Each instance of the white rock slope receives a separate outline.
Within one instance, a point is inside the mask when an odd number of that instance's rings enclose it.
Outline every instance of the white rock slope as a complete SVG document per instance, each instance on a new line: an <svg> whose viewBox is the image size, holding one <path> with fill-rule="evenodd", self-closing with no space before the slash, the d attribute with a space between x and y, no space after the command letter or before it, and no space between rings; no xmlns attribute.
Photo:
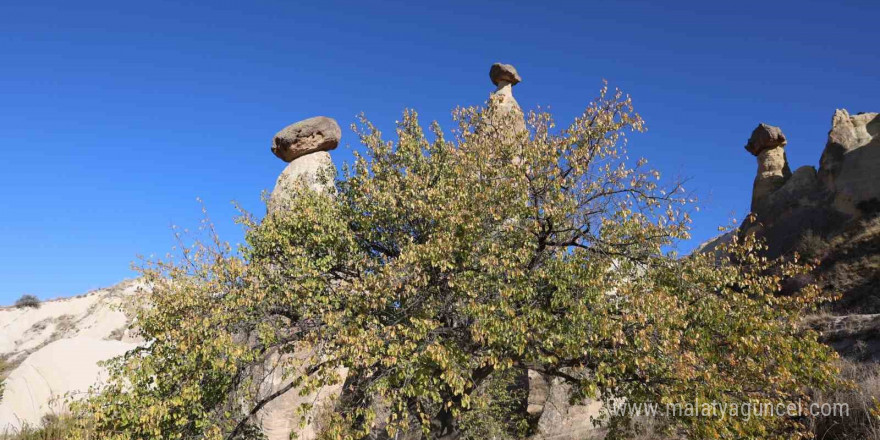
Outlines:
<svg viewBox="0 0 880 440"><path fill-rule="evenodd" d="M0 355L13 367L5 379L5 389L0 400L0 432L17 430L23 423L38 424L44 414L62 411L63 395L85 391L90 386L99 382L103 371L98 362L117 356L136 346L138 342L125 330L130 319L125 315L126 299L133 297L144 286L136 281L127 281L109 288L101 289L76 297L43 302L39 308L0 308Z"/></svg>

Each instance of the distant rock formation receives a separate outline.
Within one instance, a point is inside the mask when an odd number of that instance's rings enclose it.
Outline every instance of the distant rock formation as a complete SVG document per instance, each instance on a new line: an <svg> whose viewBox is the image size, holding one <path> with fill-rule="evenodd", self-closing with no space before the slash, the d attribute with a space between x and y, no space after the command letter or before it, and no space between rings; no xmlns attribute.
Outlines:
<svg viewBox="0 0 880 440"><path fill-rule="evenodd" d="M294 196L294 185L303 184L315 191L333 191L333 182L335 170L329 151L335 149L341 139L341 129L334 118L319 116L294 123L284 128L274 136L271 151L279 158L289 163L279 176L267 202L267 209L270 214L285 210ZM299 439L308 440L316 437L316 426L319 413L330 406L341 390L341 384L319 389L315 394L302 396L298 387L291 389L266 404L256 415L256 421L268 440L288 440L293 434ZM260 396L265 397L273 394L290 384L293 379L283 374L277 367L285 361L281 358L271 358L266 367L267 376L263 378ZM315 403L314 407L309 416L311 422L304 425L300 423L298 411L303 403ZM295 353L287 356L297 357L303 353Z"/></svg>
<svg viewBox="0 0 880 440"><path fill-rule="evenodd" d="M752 194L751 210L756 216L756 222L743 224L742 233L758 233L766 238L774 256L792 250L802 236L808 231L825 235L849 221L880 213L880 118L877 113L864 113L852 116L845 110L837 110L834 115L826 146L822 154L818 173L813 166L802 166L792 174L785 153L787 140L779 127L761 124L754 130L745 148L757 157L758 167Z"/></svg>
<svg viewBox="0 0 880 440"><path fill-rule="evenodd" d="M813 166L802 166L791 174L784 150L787 141L780 128L762 124L756 127L745 148L757 157L758 167L752 195L751 210L757 219L745 223L737 230L729 232L698 247L694 252L719 254L718 246L734 237L754 233L766 239L770 258L795 252L819 265L810 273L783 280L781 294L793 294L805 285L815 283L822 291L840 297L821 313L808 318L806 324L819 331L822 339L850 360L880 362L880 113L864 113L851 115L845 110L835 110L818 171Z"/></svg>
<svg viewBox="0 0 880 440"><path fill-rule="evenodd" d="M524 404L528 416L536 423L537 431L529 440L577 440L604 437L605 431L593 425L593 419L600 416L603 405L601 401L589 399L578 404L571 404L569 397L569 385L533 370L528 370L518 379L529 389ZM523 80L514 66L497 62L490 67L489 77L497 89L490 94L490 100L498 100L497 108L490 108L489 120L498 131L499 142L519 142L522 136L528 136L524 113L513 95L513 87ZM515 156L514 161L521 160Z"/></svg>

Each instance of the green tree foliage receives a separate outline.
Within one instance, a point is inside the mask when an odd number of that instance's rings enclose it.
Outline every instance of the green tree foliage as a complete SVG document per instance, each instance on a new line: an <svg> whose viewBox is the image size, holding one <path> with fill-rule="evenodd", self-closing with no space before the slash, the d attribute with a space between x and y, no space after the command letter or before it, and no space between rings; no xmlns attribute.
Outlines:
<svg viewBox="0 0 880 440"><path fill-rule="evenodd" d="M573 401L589 398L635 402L789 402L805 397L806 387L821 387L833 381L832 352L799 324L798 314L820 300L815 287L789 297L777 295L782 279L805 270L794 261L768 261L760 256L761 245L750 238L729 245L730 258L699 255L682 258L666 250L688 235L688 200L681 186L659 187L659 174L625 157L625 133L644 130L628 96L605 89L569 127L559 130L548 113L530 113L527 131L517 130L517 113L503 113L493 100L487 108L458 109L454 114L458 126L449 140L435 123L426 136L414 112L406 111L392 143L365 119L358 133L365 150L326 193L295 184L287 207L259 221L245 214L246 245L234 251L218 240L185 248L182 259L156 262L143 271L153 288L136 322L148 344L111 363L111 380L103 391L75 407L101 439L240 438L251 426L254 414L280 392L297 387L304 396L324 386L344 382L343 390L321 432L322 439L355 439L378 433L421 432L431 438L522 436L521 407L499 391L530 369L569 383ZM696 438L793 438L806 431L797 418L689 417L675 414L659 421L668 431ZM285 372L289 385L277 391L261 385L270 366ZM634 428L625 415L605 418L612 436L626 436Z"/></svg>

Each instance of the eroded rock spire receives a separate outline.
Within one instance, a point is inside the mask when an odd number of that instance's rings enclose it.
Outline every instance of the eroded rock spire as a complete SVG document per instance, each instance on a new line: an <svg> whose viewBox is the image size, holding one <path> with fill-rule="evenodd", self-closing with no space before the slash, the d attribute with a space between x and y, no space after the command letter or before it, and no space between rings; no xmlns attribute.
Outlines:
<svg viewBox="0 0 880 440"><path fill-rule="evenodd" d="M332 172L324 172L332 169L333 165L329 151L336 148L341 138L341 130L337 122L333 118L318 116L294 123L284 128L274 136L271 149L273 154L289 164L280 175L268 201L268 208L270 212L281 209L290 198L292 187L297 181L302 180L314 190L326 190L331 184L327 180L333 178Z"/></svg>
<svg viewBox="0 0 880 440"><path fill-rule="evenodd" d="M492 82L497 88L491 95L499 99L499 109L505 112L516 111L522 114L522 110L513 95L512 87L522 81L522 79L514 67L510 64L494 63L490 69L489 75Z"/></svg>
<svg viewBox="0 0 880 440"><path fill-rule="evenodd" d="M752 133L744 149L757 157L758 169L753 188L751 207L752 213L761 211L762 205L772 193L782 187L792 174L784 150L787 140L779 127L761 123Z"/></svg>

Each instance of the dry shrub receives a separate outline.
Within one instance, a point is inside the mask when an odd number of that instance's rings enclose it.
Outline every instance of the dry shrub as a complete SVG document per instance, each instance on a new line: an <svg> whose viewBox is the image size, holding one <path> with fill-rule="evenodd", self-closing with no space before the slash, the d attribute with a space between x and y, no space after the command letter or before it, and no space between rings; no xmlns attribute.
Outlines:
<svg viewBox="0 0 880 440"><path fill-rule="evenodd" d="M24 307L39 308L40 306L40 301L36 296L32 295L28 295L26 294L21 297L15 302L14 306L17 308L26 308Z"/></svg>
<svg viewBox="0 0 880 440"><path fill-rule="evenodd" d="M797 252L804 256L805 258L821 260L826 256L829 250L829 243L821 236L815 233L811 230L807 230L801 238L796 247Z"/></svg>
<svg viewBox="0 0 880 440"><path fill-rule="evenodd" d="M43 417L41 424L37 425L30 425L26 424L19 429L12 431L0 431L0 440L66 440L71 438L76 421L69 416L61 416L49 414ZM89 439L86 435L85 439Z"/></svg>
<svg viewBox="0 0 880 440"><path fill-rule="evenodd" d="M849 415L816 416L809 420L810 428L816 439L825 440L880 440L880 419L878 415L880 392L880 363L860 363L842 359L840 363L841 378L852 383L852 388L841 388L825 393L814 393L814 401L818 404L825 404L844 403L848 405Z"/></svg>

